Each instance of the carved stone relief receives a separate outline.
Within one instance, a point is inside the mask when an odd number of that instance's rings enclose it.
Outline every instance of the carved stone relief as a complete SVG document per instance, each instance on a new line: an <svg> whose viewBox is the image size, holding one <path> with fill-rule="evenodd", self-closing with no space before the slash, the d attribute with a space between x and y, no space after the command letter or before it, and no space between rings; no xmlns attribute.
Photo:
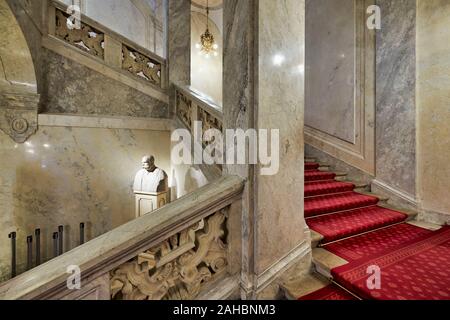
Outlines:
<svg viewBox="0 0 450 320"><path fill-rule="evenodd" d="M201 291L203 285L225 273L228 264L227 253L227 245L224 239L226 233L225 224L229 209L223 209L213 215L178 233L126 263L111 272L111 294L113 299L136 300L183 300L194 299Z"/></svg>
<svg viewBox="0 0 450 320"><path fill-rule="evenodd" d="M177 113L178 116L182 122L186 125L188 129L192 129L193 122L192 115L192 101L185 96L181 92L177 91L176 99Z"/></svg>
<svg viewBox="0 0 450 320"><path fill-rule="evenodd" d="M22 143L26 141L29 136L36 132L37 128L37 116L39 100L39 96L37 93L37 83L34 65L30 50L21 28L11 9L6 1L0 1L0 100L0 129L12 138L16 143Z"/></svg>
<svg viewBox="0 0 450 320"><path fill-rule="evenodd" d="M161 64L144 55L129 47L122 45L122 51L123 55L122 68L137 76L138 76L150 82L155 85L160 86L161 84Z"/></svg>
<svg viewBox="0 0 450 320"><path fill-rule="evenodd" d="M206 111L206 110L199 108L198 113L199 117L199 121L203 122L202 123L203 133L204 135L206 131L210 129L218 129L221 133L223 128L222 121L218 119Z"/></svg>
<svg viewBox="0 0 450 320"><path fill-rule="evenodd" d="M20 94L14 93L2 93L0 96L0 129L10 136L16 143L23 143L33 134L37 131L37 109L39 101L39 94L27 93Z"/></svg>
<svg viewBox="0 0 450 320"><path fill-rule="evenodd" d="M81 22L81 29L69 29L67 25L67 20L69 16L65 13L59 10L56 10L56 28L55 33L57 37L93 55L103 59L104 57L104 34L97 30Z"/></svg>

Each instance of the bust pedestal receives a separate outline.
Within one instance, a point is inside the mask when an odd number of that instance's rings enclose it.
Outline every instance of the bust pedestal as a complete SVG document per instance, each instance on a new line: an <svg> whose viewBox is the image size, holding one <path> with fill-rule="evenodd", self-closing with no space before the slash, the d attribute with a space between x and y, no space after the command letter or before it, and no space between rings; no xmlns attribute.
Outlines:
<svg viewBox="0 0 450 320"><path fill-rule="evenodd" d="M152 212L153 211L163 206L169 202L169 193L168 191L152 193L135 191L135 208L136 218Z"/></svg>

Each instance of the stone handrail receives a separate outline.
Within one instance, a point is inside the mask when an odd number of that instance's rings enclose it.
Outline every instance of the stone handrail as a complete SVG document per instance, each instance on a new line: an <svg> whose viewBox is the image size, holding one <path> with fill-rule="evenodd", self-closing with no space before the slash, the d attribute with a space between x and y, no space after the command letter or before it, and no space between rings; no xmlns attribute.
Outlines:
<svg viewBox="0 0 450 320"><path fill-rule="evenodd" d="M70 29L67 25L67 18L71 17L67 12L67 6L57 1L49 1L47 20L48 20L48 37L62 41L80 50L92 58L99 60L110 67L120 71L122 73L143 81L157 88L165 90L167 87L167 61L163 58L115 32L81 13L81 27Z"/></svg>
<svg viewBox="0 0 450 320"><path fill-rule="evenodd" d="M222 108L206 97L201 95L202 94L189 87L185 87L174 84L175 90L175 95L176 115L185 126L192 132L193 128L193 122L198 120L202 122L204 132L211 128L217 129L222 132L223 128L223 117Z"/></svg>
<svg viewBox="0 0 450 320"><path fill-rule="evenodd" d="M204 292L207 287L228 277L235 276L239 273L237 254L240 246L233 242L240 238L238 234L240 217L239 205L244 182L241 178L234 176L224 177L149 214L133 220L25 273L0 285L0 299L122 299L193 299ZM78 270L81 282L80 290L75 290L67 284L72 283L70 270Z"/></svg>

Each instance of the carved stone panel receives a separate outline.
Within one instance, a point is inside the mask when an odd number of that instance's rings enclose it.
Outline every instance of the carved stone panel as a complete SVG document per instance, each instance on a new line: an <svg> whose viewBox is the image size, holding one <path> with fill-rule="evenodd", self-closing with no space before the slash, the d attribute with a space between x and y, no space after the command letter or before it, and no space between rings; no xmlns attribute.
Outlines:
<svg viewBox="0 0 450 320"><path fill-rule="evenodd" d="M224 209L178 233L126 263L111 272L111 294L113 299L136 300L184 300L193 299L198 295L205 284L225 273L228 264L227 253L227 244L225 238L226 233L225 226L228 213L228 209Z"/></svg>
<svg viewBox="0 0 450 320"><path fill-rule="evenodd" d="M37 131L37 114L39 99L39 94L27 93L20 94L14 93L4 93L0 95L0 129L10 136L16 143L23 143L33 134Z"/></svg>
<svg viewBox="0 0 450 320"><path fill-rule="evenodd" d="M128 71L134 75L142 78L157 86L161 86L161 64L154 60L146 56L127 46L123 45L122 50L123 55L122 68Z"/></svg>
<svg viewBox="0 0 450 320"><path fill-rule="evenodd" d="M81 29L72 28L74 29L69 29L67 25L67 20L69 17L69 15L59 10L56 10L56 26L55 35L59 38L80 49L94 56L104 59L104 34L90 26L82 22L81 23Z"/></svg>
<svg viewBox="0 0 450 320"><path fill-rule="evenodd" d="M185 125L186 125L189 130L191 130L193 126L193 121L192 117L193 113L192 102L189 98L182 94L181 92L177 91L176 97L176 101L177 115L184 124Z"/></svg>
<svg viewBox="0 0 450 320"><path fill-rule="evenodd" d="M204 135L206 131L210 130L211 129L218 129L221 133L223 129L223 125L221 120L215 117L205 110L201 108L199 108L198 113L199 121L203 122L202 123L202 127L203 131L202 134Z"/></svg>

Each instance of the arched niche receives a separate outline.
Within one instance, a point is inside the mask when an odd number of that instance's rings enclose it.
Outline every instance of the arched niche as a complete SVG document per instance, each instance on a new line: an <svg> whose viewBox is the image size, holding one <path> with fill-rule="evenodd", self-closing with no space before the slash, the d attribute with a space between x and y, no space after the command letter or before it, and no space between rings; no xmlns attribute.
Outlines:
<svg viewBox="0 0 450 320"><path fill-rule="evenodd" d="M201 34L205 33L207 18L203 13L191 11L191 87L196 90L199 91L220 106L222 105L222 80L223 58L223 42L222 35L218 26L210 19L208 20L209 30L213 35L216 43L220 46L217 51L219 54L215 57L206 58L200 54L200 50L196 48L196 44L200 42Z"/></svg>
<svg viewBox="0 0 450 320"><path fill-rule="evenodd" d="M37 91L37 84L35 70L31 54L23 33L13 13L6 0L0 0L0 129L10 136L14 140L19 143L25 142L29 136L36 132L37 128L37 117L39 98Z"/></svg>

